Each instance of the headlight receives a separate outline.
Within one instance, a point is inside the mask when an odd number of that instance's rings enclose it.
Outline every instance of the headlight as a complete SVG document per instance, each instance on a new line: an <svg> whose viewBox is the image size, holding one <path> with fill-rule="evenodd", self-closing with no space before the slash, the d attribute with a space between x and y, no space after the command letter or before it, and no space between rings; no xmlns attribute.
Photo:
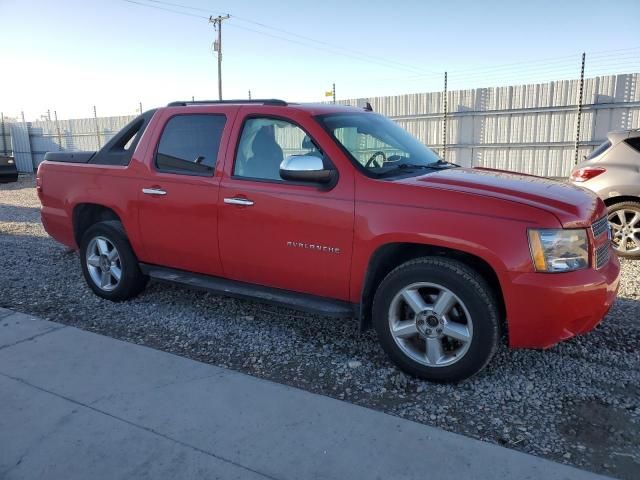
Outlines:
<svg viewBox="0 0 640 480"><path fill-rule="evenodd" d="M586 230L582 229L529 229L528 232L530 248L534 265L537 271L546 272L564 272L576 270L588 267L589 263L588 242Z"/></svg>

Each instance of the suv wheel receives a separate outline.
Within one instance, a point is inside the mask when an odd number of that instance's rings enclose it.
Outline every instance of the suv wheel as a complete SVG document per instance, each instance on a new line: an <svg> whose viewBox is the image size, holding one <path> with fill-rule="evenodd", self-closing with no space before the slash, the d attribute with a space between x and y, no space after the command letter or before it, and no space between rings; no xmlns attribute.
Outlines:
<svg viewBox="0 0 640 480"><path fill-rule="evenodd" d="M608 210L608 220L612 230L612 240L614 248L619 256L629 258L640 258L640 202L627 201L611 205Z"/></svg>
<svg viewBox="0 0 640 480"><path fill-rule="evenodd" d="M401 369L410 374L428 380L444 382L454 382L470 377L484 368L496 351L500 336L498 308L492 291L482 276L461 262L447 258L425 257L405 263L394 270L382 281L375 295L373 307L373 322L384 350Z"/></svg>
<svg viewBox="0 0 640 480"><path fill-rule="evenodd" d="M148 279L139 269L138 262L125 234L122 224L118 221L104 221L91 226L84 234L81 241L80 255L83 274L88 285L98 296L114 301L126 300L139 294L145 287Z"/></svg>

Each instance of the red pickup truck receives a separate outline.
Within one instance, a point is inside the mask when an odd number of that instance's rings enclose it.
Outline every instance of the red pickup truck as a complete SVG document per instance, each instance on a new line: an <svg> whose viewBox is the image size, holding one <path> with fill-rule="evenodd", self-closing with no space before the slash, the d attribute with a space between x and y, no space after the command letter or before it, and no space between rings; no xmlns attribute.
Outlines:
<svg viewBox="0 0 640 480"><path fill-rule="evenodd" d="M42 205L42 222L48 233L63 244L80 250L82 270L89 286L98 296L115 301L130 299L141 292L150 278L241 297L249 297L326 315L357 318L363 330L373 325L384 350L399 367L415 376L436 381L457 381L477 373L488 363L503 337L511 347L544 348L593 328L604 317L617 295L620 266L612 250L604 203L593 194L581 188L536 177L482 169L468 169L444 161L392 121L365 108L330 105L289 104L280 100L174 103L138 116L98 152L49 153L37 172L37 189Z"/></svg>

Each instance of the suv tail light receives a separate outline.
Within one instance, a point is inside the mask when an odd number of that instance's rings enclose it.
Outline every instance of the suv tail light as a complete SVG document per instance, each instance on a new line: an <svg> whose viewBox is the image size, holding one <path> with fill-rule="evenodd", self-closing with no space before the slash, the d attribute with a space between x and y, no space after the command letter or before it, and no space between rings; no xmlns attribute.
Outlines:
<svg viewBox="0 0 640 480"><path fill-rule="evenodd" d="M584 182L593 178L605 172L607 169L600 167L585 167L577 170L572 173L569 180L576 182Z"/></svg>

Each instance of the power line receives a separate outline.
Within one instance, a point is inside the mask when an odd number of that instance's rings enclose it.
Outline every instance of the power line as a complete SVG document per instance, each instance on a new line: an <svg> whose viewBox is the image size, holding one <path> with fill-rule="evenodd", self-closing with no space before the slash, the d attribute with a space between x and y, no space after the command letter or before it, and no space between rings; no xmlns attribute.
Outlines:
<svg viewBox="0 0 640 480"><path fill-rule="evenodd" d="M290 36L300 39L306 42L310 42L328 47L332 53L341 55L386 66L394 66L418 73L424 73L441 75L441 73L432 72L412 65L406 64L382 57L375 56L359 51L332 44L328 42L316 39L273 26L244 17L233 15L233 18L245 22ZM196 11L209 12L207 9L176 3L157 0L145 0L146 2L177 7ZM267 33L262 31L234 25L235 28L240 28L270 37L303 45L306 43L294 41L288 38ZM167 11L184 14L200 18L205 18L198 15L181 12L130 0L124 0L133 3L154 8L158 8ZM313 48L323 50L315 45Z"/></svg>
<svg viewBox="0 0 640 480"><path fill-rule="evenodd" d="M539 69L541 64L544 67L555 65L562 66L566 64L576 65L576 70L579 65L579 54L574 55L546 58L514 63L480 66L455 70L450 70L450 72L458 74L465 74L470 71L473 74L483 74L483 72L494 72L507 70L512 71L517 70L512 67L521 67L520 70L529 69ZM640 47L633 47L633 48L604 51L593 53L586 52L590 62L600 59L609 59L613 58L618 59L632 59L640 56ZM413 78L420 78L424 75L417 75ZM406 79L412 77L402 77Z"/></svg>
<svg viewBox="0 0 640 480"><path fill-rule="evenodd" d="M209 18L209 22L213 24L214 28L218 31L217 45L214 41L214 51L217 51L218 80L218 86L219 100L222 101L222 27L223 21L227 20L231 17L228 14L224 16L220 15L215 18L211 16Z"/></svg>
<svg viewBox="0 0 640 480"><path fill-rule="evenodd" d="M164 11L182 15L187 16L208 20L209 17L183 12L178 11L162 7L151 5L133 0L122 0L129 3L138 5L146 7L153 8Z"/></svg>
<svg viewBox="0 0 640 480"><path fill-rule="evenodd" d="M578 74L579 69L578 54L501 64L480 66L456 70L448 70L450 82L459 84L474 81L488 82L498 80L500 84L525 77L530 81L538 81ZM228 26L306 47L390 68L393 64L402 69L412 71L415 75L391 77L387 79L368 79L373 83L385 81L415 81L435 79L443 74L434 72L415 74L417 68L381 57L376 57L357 51L349 50L318 40L291 32L243 17L233 16L235 19L298 38L299 40L233 23ZM589 63L587 74L592 75L608 73L620 69L636 69L636 59L640 59L640 47L630 47L621 49L586 52ZM190 17L209 20L207 16L166 8L159 5L165 5L194 11L209 12L208 9L160 0L123 0L129 3Z"/></svg>

